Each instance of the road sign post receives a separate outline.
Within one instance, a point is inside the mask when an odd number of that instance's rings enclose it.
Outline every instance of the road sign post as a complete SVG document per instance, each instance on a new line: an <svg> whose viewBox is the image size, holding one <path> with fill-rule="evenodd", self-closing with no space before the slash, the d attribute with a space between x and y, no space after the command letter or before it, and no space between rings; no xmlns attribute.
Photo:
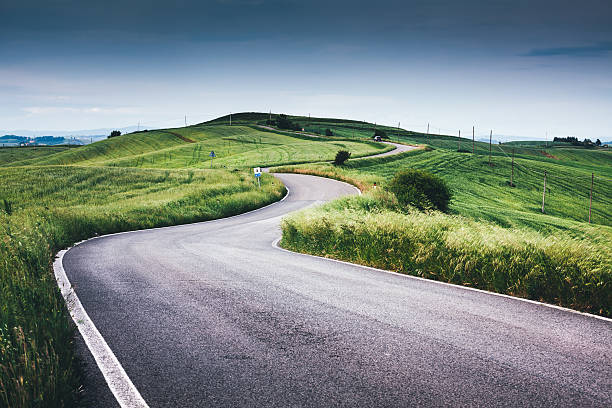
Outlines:
<svg viewBox="0 0 612 408"><path fill-rule="evenodd" d="M212 165L213 159L214 157L215 159L216 155L214 151L211 151L209 155L211 159L210 163L210 167L212 170Z"/></svg>
<svg viewBox="0 0 612 408"><path fill-rule="evenodd" d="M254 167L254 175L256 178L258 183L258 187L261 188L260 180L261 174L261 169L260 167L256 167L255 169Z"/></svg>

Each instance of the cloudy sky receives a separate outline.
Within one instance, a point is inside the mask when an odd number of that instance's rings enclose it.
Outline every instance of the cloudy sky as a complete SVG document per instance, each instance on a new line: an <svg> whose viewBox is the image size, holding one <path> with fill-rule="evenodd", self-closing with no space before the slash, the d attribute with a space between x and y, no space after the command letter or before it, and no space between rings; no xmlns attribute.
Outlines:
<svg viewBox="0 0 612 408"><path fill-rule="evenodd" d="M433 130L446 133L469 132L473 124L483 136L492 128L495 134L542 138L546 135L612 140L612 3L608 0L402 0L353 1L339 0L203 0L150 1L0 0L0 129L63 130L120 127L142 123L145 128L179 126L186 116L190 124L235 111L269 111L318 116L352 118L422 130L430 123Z"/></svg>

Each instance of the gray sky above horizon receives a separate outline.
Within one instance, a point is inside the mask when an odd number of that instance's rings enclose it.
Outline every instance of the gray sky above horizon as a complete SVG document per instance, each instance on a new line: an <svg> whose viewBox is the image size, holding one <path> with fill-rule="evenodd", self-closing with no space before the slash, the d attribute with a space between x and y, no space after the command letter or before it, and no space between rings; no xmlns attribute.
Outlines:
<svg viewBox="0 0 612 408"><path fill-rule="evenodd" d="M311 1L283 0L151 1L0 0L0 130L61 130L121 127L142 123L145 128L180 126L185 114L189 123L204 121L234 111L268 111L307 115L359 119L423 131L430 122L432 130L446 133L469 132L474 124L478 133L537 138L571 135L612 141L612 3L608 0L497 0Z"/></svg>

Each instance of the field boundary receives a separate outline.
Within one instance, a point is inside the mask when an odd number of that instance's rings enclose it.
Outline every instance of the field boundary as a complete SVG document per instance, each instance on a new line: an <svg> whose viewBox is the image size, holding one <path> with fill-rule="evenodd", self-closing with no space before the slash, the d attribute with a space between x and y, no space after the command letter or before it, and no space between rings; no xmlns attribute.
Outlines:
<svg viewBox="0 0 612 408"><path fill-rule="evenodd" d="M381 269L369 266L349 262L337 259L320 256L301 252L297 252L289 250L280 246L279 243L282 238L282 236L271 243L273 248L290 253L313 257L347 265L354 266L367 269L372 271L385 273L409 279L413 279L421 281L428 282L481 293L529 303L571 313L601 320L607 322L612 323L612 319L601 316L575 310L556 305L533 300L485 290L441 281L434 280L408 274L404 274L399 272Z"/></svg>

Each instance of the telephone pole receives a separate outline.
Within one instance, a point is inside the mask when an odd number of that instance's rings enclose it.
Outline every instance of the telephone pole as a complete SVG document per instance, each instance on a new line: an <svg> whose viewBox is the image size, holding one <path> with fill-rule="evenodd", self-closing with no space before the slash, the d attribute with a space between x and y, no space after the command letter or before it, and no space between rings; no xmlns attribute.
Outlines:
<svg viewBox="0 0 612 408"><path fill-rule="evenodd" d="M490 141L489 158L489 166L492 166L491 159L492 143L492 129L490 132Z"/></svg>
<svg viewBox="0 0 612 408"><path fill-rule="evenodd" d="M475 154L475 134L474 125L472 130L473 138L473 154Z"/></svg>
<svg viewBox="0 0 612 408"><path fill-rule="evenodd" d="M458 151L462 150L461 149L461 130L459 130L458 133Z"/></svg>
<svg viewBox="0 0 612 408"><path fill-rule="evenodd" d="M229 126L231 126L232 122L231 116L232 114L230 111L229 118Z"/></svg>
<svg viewBox="0 0 612 408"><path fill-rule="evenodd" d="M547 172L545 169L544 174L543 192L542 209L542 213L544 213L545 204L546 186L546 180Z"/></svg>
<svg viewBox="0 0 612 408"><path fill-rule="evenodd" d="M400 122L398 122L397 133L397 142L399 142L400 126Z"/></svg>
<svg viewBox="0 0 612 408"><path fill-rule="evenodd" d="M430 126L429 122L427 125L426 141L427 142L429 134Z"/></svg>
<svg viewBox="0 0 612 408"><path fill-rule="evenodd" d="M588 221L590 225L591 222L591 218L592 200L593 189L594 179L594 173L592 173L592 179L590 192L589 207L589 217Z"/></svg>
<svg viewBox="0 0 612 408"><path fill-rule="evenodd" d="M185 115L184 119L185 127L187 126L186 115Z"/></svg>

